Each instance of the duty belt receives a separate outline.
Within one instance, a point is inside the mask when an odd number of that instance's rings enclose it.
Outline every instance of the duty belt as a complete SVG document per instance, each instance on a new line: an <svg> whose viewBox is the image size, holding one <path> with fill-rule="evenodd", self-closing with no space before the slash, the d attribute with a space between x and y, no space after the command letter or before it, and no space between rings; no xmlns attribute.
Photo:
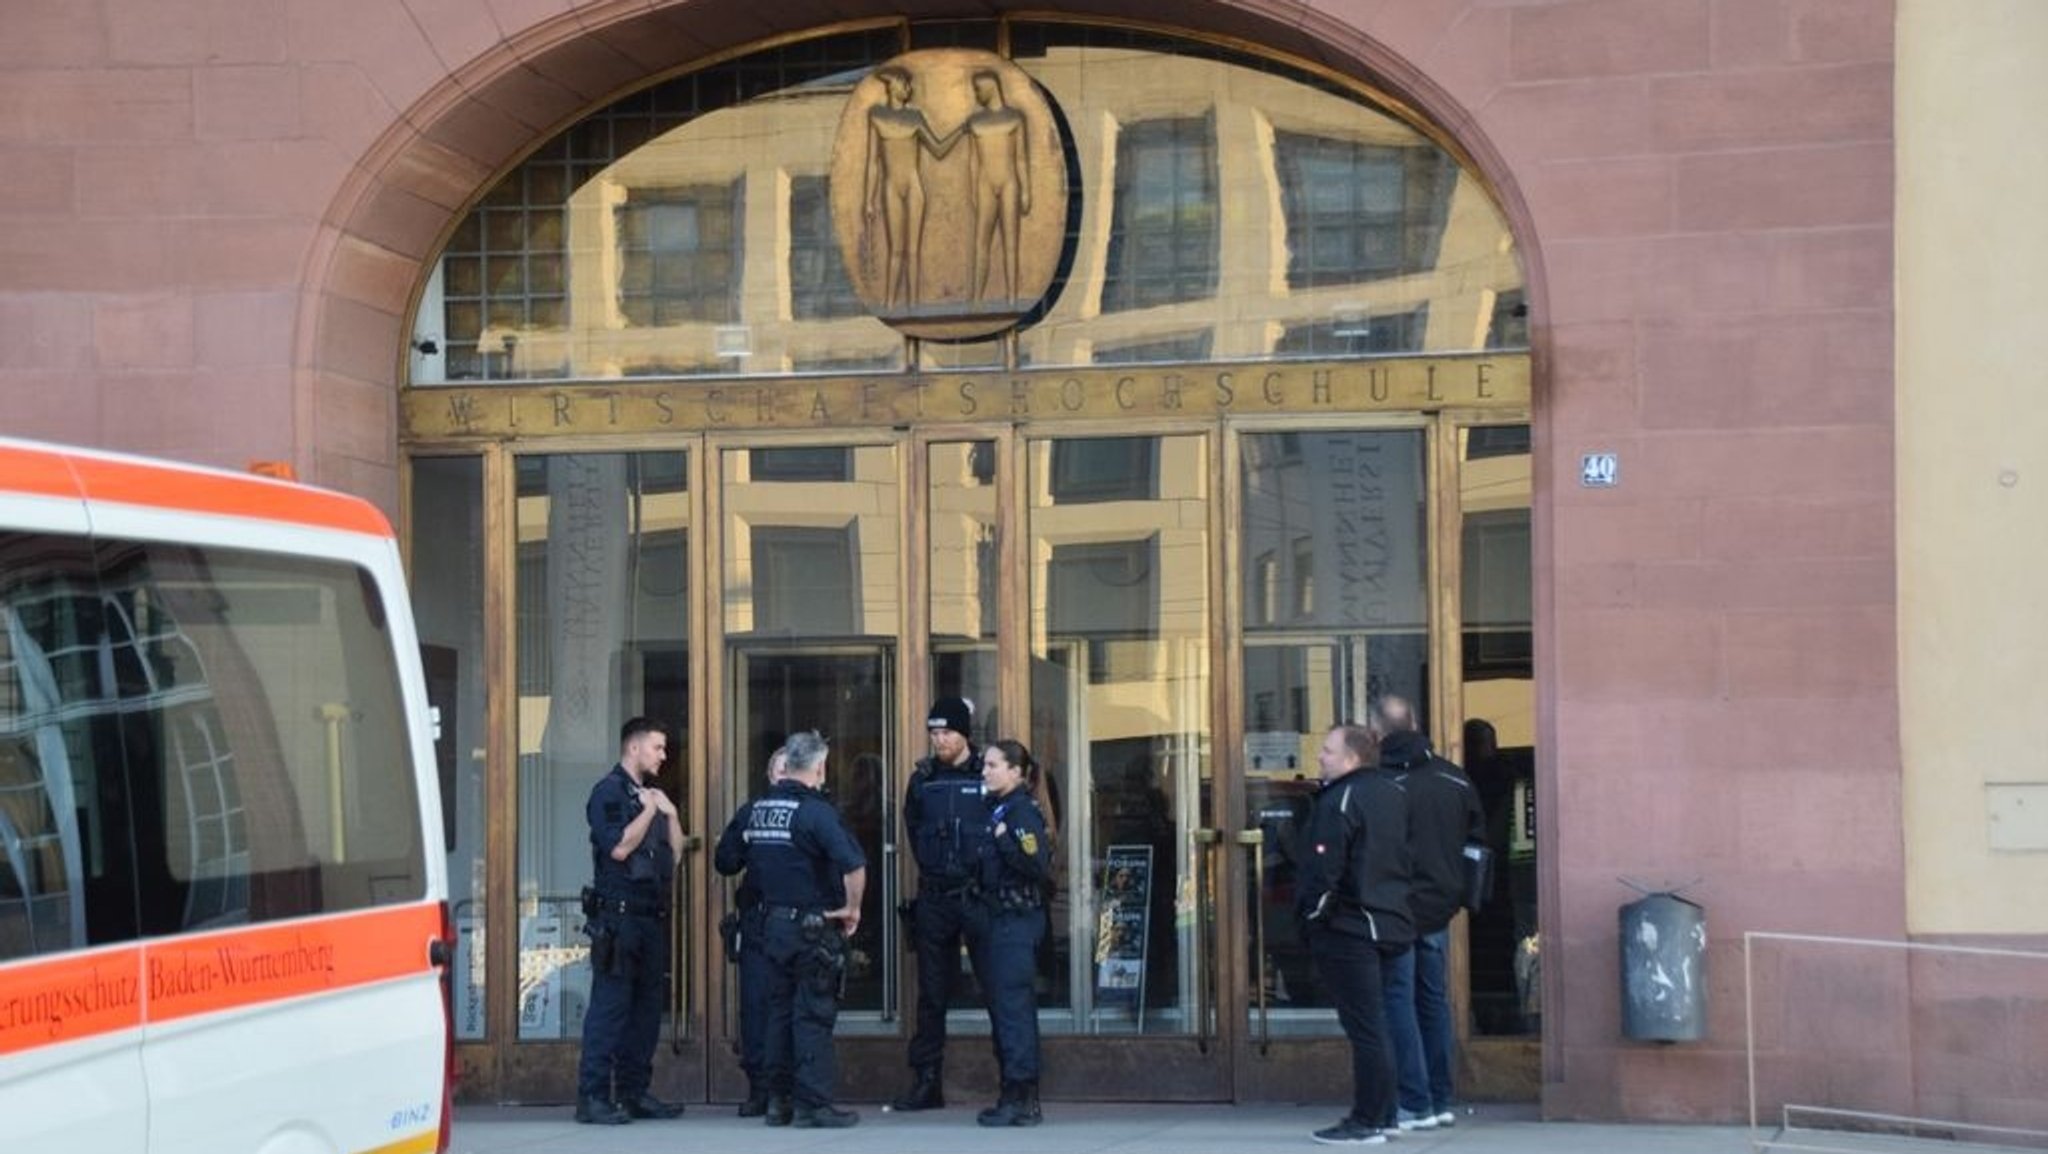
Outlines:
<svg viewBox="0 0 2048 1154"><path fill-rule="evenodd" d="M798 921L811 916L822 917L822 909L763 903L757 908L763 918Z"/></svg>
<svg viewBox="0 0 2048 1154"><path fill-rule="evenodd" d="M599 913L665 919L668 913L667 905L658 901L652 902L612 896L586 891L583 901L585 916L594 916Z"/></svg>
<svg viewBox="0 0 2048 1154"><path fill-rule="evenodd" d="M969 896L978 889L978 882L974 879L920 879L919 894L947 898L960 898Z"/></svg>

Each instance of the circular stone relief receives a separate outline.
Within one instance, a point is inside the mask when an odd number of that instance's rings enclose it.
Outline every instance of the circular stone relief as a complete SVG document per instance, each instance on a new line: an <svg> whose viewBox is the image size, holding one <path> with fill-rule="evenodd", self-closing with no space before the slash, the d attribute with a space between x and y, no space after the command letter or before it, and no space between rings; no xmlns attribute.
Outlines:
<svg viewBox="0 0 2048 1154"><path fill-rule="evenodd" d="M844 109L836 138L830 178L831 209L845 263L858 296L877 317L906 335L933 339L969 339L993 335L1013 327L1049 290L1062 251L1067 213L1066 165L1058 124L1040 88L1018 66L992 53L964 48L906 52L881 65L857 84Z"/></svg>

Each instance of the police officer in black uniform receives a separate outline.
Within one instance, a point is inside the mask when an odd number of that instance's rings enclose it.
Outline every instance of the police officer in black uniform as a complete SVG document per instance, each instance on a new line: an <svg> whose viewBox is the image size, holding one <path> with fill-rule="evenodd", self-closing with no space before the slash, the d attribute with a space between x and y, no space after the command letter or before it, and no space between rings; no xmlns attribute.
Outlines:
<svg viewBox="0 0 2048 1154"><path fill-rule="evenodd" d="M848 940L858 929L866 876L864 854L823 792L828 744L813 730L792 735L785 745L784 776L765 796L750 802L743 834L745 867L760 896L761 944L767 959L767 1004L763 1064L769 1072L789 1071L789 1093L773 1088L766 1109L766 1124L817 1129L855 1126L859 1115L833 1106L837 1071L832 1039Z"/></svg>
<svg viewBox="0 0 2048 1154"><path fill-rule="evenodd" d="M740 1060L749 1082L749 1093L737 1111L739 1117L763 1117L772 1094L790 1095L790 1071L770 1071L765 1064L765 1038L770 970L763 942L759 887L750 874L743 879L735 894L735 908L728 916L731 925L723 924L729 958L738 965ZM714 853L714 866L722 876L740 874L746 867L746 832L754 801L741 804L721 834ZM765 781L770 789L783 778L787 750L779 747L769 758Z"/></svg>
<svg viewBox="0 0 2048 1154"><path fill-rule="evenodd" d="M989 831L977 869L978 903L966 921L966 938L974 970L986 997L1001 1079L998 1104L980 1112L976 1121L985 1127L1034 1126L1042 1121L1039 1099L1040 1056L1035 987L1037 950L1047 931L1045 901L1051 886L1055 837L1040 800L1044 788L1038 767L1021 743L1001 739L985 749L982 761L988 808L986 820Z"/></svg>
<svg viewBox="0 0 2048 1154"><path fill-rule="evenodd" d="M651 1068L670 971L667 919L681 828L675 804L652 783L667 755L665 727L648 717L634 717L622 726L620 760L593 788L585 806L593 857L593 884L582 894L587 932L591 936L592 990L583 1026L576 1121L593 1124L623 1124L635 1118L674 1118L684 1107L659 1100L650 1092Z"/></svg>
<svg viewBox="0 0 2048 1154"><path fill-rule="evenodd" d="M903 808L905 828L919 872L919 891L909 910L918 974L916 1018L908 1055L914 1083L890 1104L898 1112L943 1108L943 1064L947 1013L963 938L964 922L976 898L969 893L989 837L988 808L983 798L981 759L970 743L973 704L960 697L939 698L928 713L927 726L932 755L919 761L907 786Z"/></svg>

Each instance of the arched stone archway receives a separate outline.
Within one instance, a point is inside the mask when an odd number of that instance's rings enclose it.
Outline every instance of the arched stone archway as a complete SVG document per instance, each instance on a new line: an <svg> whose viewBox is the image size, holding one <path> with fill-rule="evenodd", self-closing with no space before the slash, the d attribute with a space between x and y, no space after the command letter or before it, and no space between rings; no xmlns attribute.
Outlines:
<svg viewBox="0 0 2048 1154"><path fill-rule="evenodd" d="M726 0L690 0L653 6L595 0L517 27L420 28L427 47L440 59L472 46L468 60L443 72L369 143L325 213L308 258L295 341L296 429L302 473L317 481L364 493L389 507L396 506L395 402L407 360L407 321L439 243L490 182L554 133L623 92L734 51L824 24L863 20L989 18L998 10L973 4L916 10L872 0L821 7ZM1544 291L1527 211L1510 169L1470 109L1502 76L1480 64L1485 52L1468 57L1457 41L1497 24L1460 2L1426 17L1340 3L1308 7L1255 0L1207 0L1176 9L1173 25L1189 32L1257 45L1379 86L1485 174L1512 226L1523 253L1532 310L1541 315ZM1125 20L1157 19L1146 6L1115 0L1060 5L1075 15ZM1459 92L1432 77L1426 66L1432 58L1462 60Z"/></svg>

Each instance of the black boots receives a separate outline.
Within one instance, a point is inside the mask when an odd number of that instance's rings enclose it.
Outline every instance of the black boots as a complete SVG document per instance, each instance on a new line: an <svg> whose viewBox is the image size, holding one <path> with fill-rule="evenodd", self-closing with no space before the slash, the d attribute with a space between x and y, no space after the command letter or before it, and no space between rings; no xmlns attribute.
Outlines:
<svg viewBox="0 0 2048 1154"><path fill-rule="evenodd" d="M859 1119L858 1113L839 1109L829 1104L814 1106L797 1106L792 1124L796 1128L843 1128L855 1126Z"/></svg>
<svg viewBox="0 0 2048 1154"><path fill-rule="evenodd" d="M892 1110L899 1112L910 1112L943 1108L945 1104L942 1087L942 1067L934 1065L915 1068L913 1085L891 1103Z"/></svg>
<svg viewBox="0 0 2048 1154"><path fill-rule="evenodd" d="M791 1125L793 1118L793 1105L789 1094L770 1094L766 1101L764 1112L765 1116L764 1121L767 1126L778 1127Z"/></svg>
<svg viewBox="0 0 2048 1154"><path fill-rule="evenodd" d="M618 1125L630 1123L631 1117L625 1109L606 1099L593 1097L583 1097L578 1100L574 1116L577 1123L601 1125Z"/></svg>
<svg viewBox="0 0 2048 1154"><path fill-rule="evenodd" d="M1042 1122L1037 1081L1004 1082L998 1104L978 1113L977 1124L986 1127L1036 1126Z"/></svg>
<svg viewBox="0 0 2048 1154"><path fill-rule="evenodd" d="M767 1113L770 1099L770 1095L764 1088L751 1088L747 1096L737 1109L737 1116L743 1118L761 1117Z"/></svg>
<svg viewBox="0 0 2048 1154"><path fill-rule="evenodd" d="M644 1091L618 1103L619 1107L633 1119L670 1119L681 1116L686 1110L683 1104L662 1101L649 1092Z"/></svg>

